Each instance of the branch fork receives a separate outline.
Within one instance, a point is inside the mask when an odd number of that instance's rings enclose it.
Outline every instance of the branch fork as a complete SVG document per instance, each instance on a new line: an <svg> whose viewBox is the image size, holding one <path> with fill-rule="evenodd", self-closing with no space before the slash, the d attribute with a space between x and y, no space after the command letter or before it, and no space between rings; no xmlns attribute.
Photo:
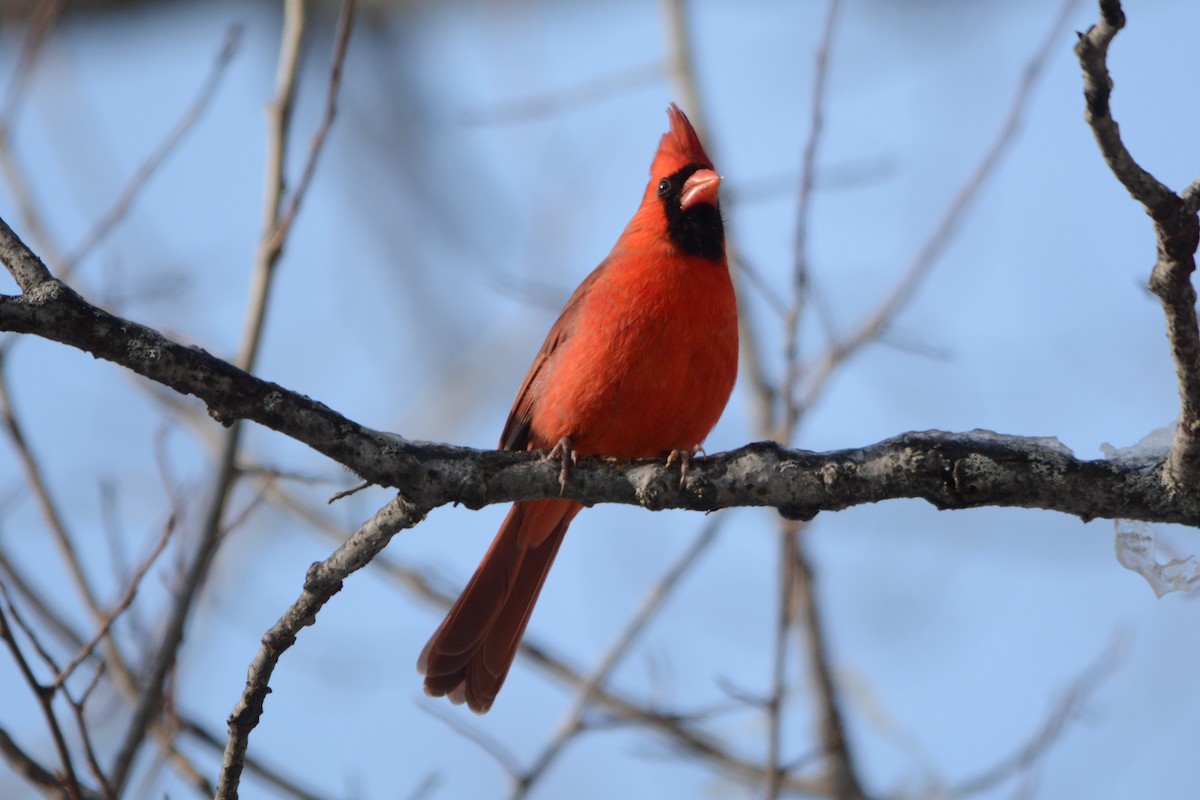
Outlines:
<svg viewBox="0 0 1200 800"><path fill-rule="evenodd" d="M1157 258L1149 280L1149 287L1162 303L1180 396L1180 413L1175 438L1161 474L1166 487L1173 493L1196 494L1200 485L1200 326L1197 321L1195 289L1191 281L1200 234L1200 178L1178 194L1141 167L1125 147L1111 109L1112 80L1107 67L1108 47L1127 21L1119 0L1100 0L1100 21L1080 36L1075 51L1084 73L1085 119L1092 129L1103 156L1111 171L1153 220L1157 246Z"/></svg>

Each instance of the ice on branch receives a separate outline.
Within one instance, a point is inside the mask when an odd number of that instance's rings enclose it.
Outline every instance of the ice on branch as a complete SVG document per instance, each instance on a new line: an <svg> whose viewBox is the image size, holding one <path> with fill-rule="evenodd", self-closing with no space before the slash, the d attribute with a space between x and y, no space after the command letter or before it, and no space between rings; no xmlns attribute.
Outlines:
<svg viewBox="0 0 1200 800"><path fill-rule="evenodd" d="M1106 459L1115 461L1136 462L1160 462L1166 458L1170 450L1175 433L1175 422L1167 426L1153 430L1132 446L1124 448L1119 448L1107 443L1101 443L1100 448Z"/></svg>
<svg viewBox="0 0 1200 800"><path fill-rule="evenodd" d="M983 444L994 443L999 443L1006 446L1012 442L1012 435L998 433L990 430L977 428L963 434L964 438L968 438L972 441ZM1022 437L1023 441L1033 445L1052 450L1070 459L1075 457L1073 451L1056 437L1050 436L1048 437Z"/></svg>
<svg viewBox="0 0 1200 800"><path fill-rule="evenodd" d="M1159 598L1169 593L1179 591L1192 591L1200 582L1200 565L1192 555L1184 559L1175 559L1163 565L1156 560L1156 542L1153 530L1147 523L1117 519L1115 523L1116 532L1115 547L1117 558L1121 565L1143 576Z"/></svg>

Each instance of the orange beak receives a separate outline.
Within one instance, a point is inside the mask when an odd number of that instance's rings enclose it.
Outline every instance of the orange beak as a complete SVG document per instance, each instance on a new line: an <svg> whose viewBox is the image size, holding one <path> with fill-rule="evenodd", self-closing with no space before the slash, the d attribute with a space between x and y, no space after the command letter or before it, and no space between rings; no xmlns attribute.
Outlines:
<svg viewBox="0 0 1200 800"><path fill-rule="evenodd" d="M685 211L698 203L717 204L719 187L722 179L715 171L708 169L699 169L685 181L680 197L680 208Z"/></svg>

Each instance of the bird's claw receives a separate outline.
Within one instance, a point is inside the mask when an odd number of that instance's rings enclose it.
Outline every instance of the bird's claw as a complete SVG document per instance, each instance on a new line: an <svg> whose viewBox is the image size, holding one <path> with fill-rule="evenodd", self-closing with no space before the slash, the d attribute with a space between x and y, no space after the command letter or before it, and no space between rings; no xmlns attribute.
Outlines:
<svg viewBox="0 0 1200 800"><path fill-rule="evenodd" d="M565 487L570 473L570 469L577 461L577 454L569 438L564 437L548 452L547 459L552 460L557 458L561 460L561 467L559 476L560 490L560 497L565 491Z"/></svg>
<svg viewBox="0 0 1200 800"><path fill-rule="evenodd" d="M681 449L670 451L667 456L666 465L669 469L677 460L680 464L680 476L679 489L683 490L685 486L690 464L690 460L697 455L706 455L703 449L699 444L688 450Z"/></svg>

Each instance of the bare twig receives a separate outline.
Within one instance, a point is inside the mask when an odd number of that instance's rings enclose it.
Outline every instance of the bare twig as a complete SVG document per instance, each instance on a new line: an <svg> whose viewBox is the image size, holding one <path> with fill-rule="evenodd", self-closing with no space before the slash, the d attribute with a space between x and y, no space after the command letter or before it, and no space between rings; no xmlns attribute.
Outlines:
<svg viewBox="0 0 1200 800"><path fill-rule="evenodd" d="M66 5L65 0L51 0L37 4L32 13L23 40L17 66L12 75L0 114L0 141L7 141L17 116L38 59L47 40L57 23Z"/></svg>
<svg viewBox="0 0 1200 800"><path fill-rule="evenodd" d="M575 700L551 738L529 769L514 774L515 784L510 797L514 800L526 797L529 791L563 751L569 741L583 729L586 711L595 701L614 669L618 666L646 626L662 607L678 584L716 540L726 516L722 515L710 519L692 543L668 569L649 591L638 610L598 662L590 675L578 688Z"/></svg>
<svg viewBox="0 0 1200 800"><path fill-rule="evenodd" d="M1126 20L1119 0L1099 0L1100 21L1079 37L1075 50L1083 69L1084 89L1086 104L1085 119L1091 127L1103 155L1111 170L1133 197L1149 211L1164 203L1170 203L1175 196L1173 192L1137 163L1124 145L1117 125L1111 114L1110 100L1113 84L1107 68L1107 50L1119 30L1124 27Z"/></svg>
<svg viewBox="0 0 1200 800"><path fill-rule="evenodd" d="M5 729L0 728L0 753L12 771L38 787L47 794L58 794L63 793L61 781L54 773L39 763L21 748Z"/></svg>
<svg viewBox="0 0 1200 800"><path fill-rule="evenodd" d="M234 23L226 33L221 48L206 79L195 98L155 150L151 152L118 195L113 204L95 223L83 239L67 257L60 268L60 276L64 278L120 223L146 184L192 128L203 116L222 79L227 67L235 54L241 38L243 25Z"/></svg>
<svg viewBox="0 0 1200 800"><path fill-rule="evenodd" d="M173 514L168 520L157 543L149 555L135 571L122 597L112 611L107 614L96 633L59 672L51 685L57 688L61 687L79 665L89 657L96 646L106 636L117 619L132 603L144 577L168 544L175 527L175 518Z"/></svg>
<svg viewBox="0 0 1200 800"><path fill-rule="evenodd" d="M136 704L112 770L112 783L119 793L123 790L135 757L143 742L149 721L158 713L165 690L166 679L174 664L194 601L207 577L221 539L222 523L228 500L238 477L235 466L242 436L242 425L234 424L226 435L216 466L212 491L206 506L195 554L187 568L168 614L162 644L148 668L143 691ZM248 371L253 368L261 341L271 281L278 255L269 258L267 246L277 223L283 187L283 173L291 112L294 99L299 57L304 30L304 8L302 0L287 0L277 73L277 93L268 113L268 150L262 231L257 252L250 300L237 364Z"/></svg>
<svg viewBox="0 0 1200 800"><path fill-rule="evenodd" d="M865 345L875 340L906 305L950 242L960 222L992 175L1014 139L1046 63L1054 52L1078 0L1064 0L1043 41L1024 69L1006 116L996 137L973 172L956 194L932 233L918 250L890 294L849 334L832 344L815 366L808 371L801 394L801 413L813 404L837 368Z"/></svg>
<svg viewBox="0 0 1200 800"><path fill-rule="evenodd" d="M73 699L65 688L60 687L72 710L87 763L90 771L100 787L100 792L106 800L117 800L116 794L101 767L97 758L91 736L84 715L84 706L88 698L98 684L103 673L103 665L96 667L92 680L78 700Z"/></svg>
<svg viewBox="0 0 1200 800"><path fill-rule="evenodd" d="M25 33L17 67L12 76L0 115L0 169L10 189L24 227L52 263L58 263L59 253L47 231L30 186L11 149L12 133L34 69L48 39L66 6L65 0L48 0L37 5Z"/></svg>
<svg viewBox="0 0 1200 800"><path fill-rule="evenodd" d="M793 298L785 318L785 348L784 357L785 371L781 428L774 438L783 443L791 443L802 410L795 396L801 368L800 327L810 289L809 232L817 156L824 127L824 113L828 80L828 66L835 28L841 5L840 0L828 0L821 37L814 59L814 73L810 106L810 127L802 152L797 206L793 274Z"/></svg>
<svg viewBox="0 0 1200 800"><path fill-rule="evenodd" d="M34 589L14 567L4 550L0 546L0 568L3 572L3 580L23 598L25 605L36 613L40 622L70 647L78 651L85 646L84 638L71 627L60 614L49 606L46 598ZM140 692L119 653L113 648L108 648L104 659L105 674L113 683L122 697L131 703L136 702ZM172 768L188 783L204 792L207 784L203 775L190 760L176 749L170 741L164 738L166 732L156 727L154 732L161 745L169 748ZM211 795L211 787L205 792Z"/></svg>
<svg viewBox="0 0 1200 800"><path fill-rule="evenodd" d="M248 755L244 759L245 768L263 781L273 786L282 794L302 800L324 800L324 796L300 785L286 775L284 771L271 766ZM178 731L217 753L223 753L227 741L217 736L194 719L181 715L177 721ZM214 795L214 788L210 785L204 793L208 796Z"/></svg>
<svg viewBox="0 0 1200 800"><path fill-rule="evenodd" d="M781 553L778 563L780 574L779 598L772 648L771 692L764 705L767 713L767 744L766 765L768 777L766 782L765 797L774 800L780 796L787 773L783 768L783 736L785 701L788 689L787 676L787 664L788 642L793 629L795 609L796 553L799 546L800 529L784 530L779 538Z"/></svg>
<svg viewBox="0 0 1200 800"><path fill-rule="evenodd" d="M854 755L847 737L840 703L836 701L837 695L831 659L821 617L817 612L817 595L813 568L804 550L800 526L793 523L796 527L786 533L795 536L797 545L791 552L795 564L794 588L796 593L793 601L797 604L796 617L804 627L804 637L814 694L817 699L818 724L821 744L827 759L826 779L832 796L841 800L857 800L866 796L857 775Z"/></svg>
<svg viewBox="0 0 1200 800"><path fill-rule="evenodd" d="M15 411L9 390L4 361L0 359L0 418L25 472L27 482L41 511L47 527L57 546L73 582L92 618L98 621L105 617L88 574L84 568L73 538L52 495L41 465L31 449Z"/></svg>
<svg viewBox="0 0 1200 800"><path fill-rule="evenodd" d="M1200 239L1200 219L1196 218L1200 200L1200 180L1178 196L1137 163L1124 144L1112 115L1110 100L1113 84L1107 68L1107 49L1126 20L1119 0L1099 0L1100 21L1080 37L1075 49L1083 71L1086 117L1105 160L1113 174L1153 219L1159 253L1148 284L1151 290L1161 301L1172 351L1180 400L1180 412L1174 440L1163 475L1170 489L1194 493L1200 479L1200 329L1195 308L1197 296L1190 278L1195 269L1195 255Z"/></svg>
<svg viewBox="0 0 1200 800"><path fill-rule="evenodd" d="M16 567L9 555L2 540L0 540L0 582L5 583L20 596L26 608L32 611L44 628L49 630L55 637L73 647L80 647L83 640L69 625L62 614L50 606L47 598L43 597Z"/></svg>
<svg viewBox="0 0 1200 800"><path fill-rule="evenodd" d="M345 578L371 561L398 531L415 526L430 509L414 504L402 496L397 496L378 512L327 559L310 567L301 595L272 628L264 634L261 647L250 665L245 689L229 718L229 733L215 800L232 800L237 797L249 736L261 717L271 675L280 657L294 643L301 628L314 623L316 615L328 600L341 589Z"/></svg>
<svg viewBox="0 0 1200 800"><path fill-rule="evenodd" d="M460 115L459 121L465 124L478 125L504 124L529 120L557 113L575 106L593 102L661 79L664 69L662 63L651 63L587 80L563 90L515 99L489 108L467 111Z"/></svg>
<svg viewBox="0 0 1200 800"><path fill-rule="evenodd" d="M5 137L0 137L0 170L13 198L22 227L46 259L55 265L61 261L61 252L54 239L48 232L39 206L23 170ZM27 273L26 280L31 281L31 285L38 284L50 274ZM0 341L0 355L7 350L12 340ZM40 269L45 271L45 266L39 262ZM17 277L18 284L22 284L22 277ZM30 286L22 285L22 290L27 290ZM5 260L11 272L13 267Z"/></svg>
<svg viewBox="0 0 1200 800"><path fill-rule="evenodd" d="M326 138L336 116L337 99L341 83L341 78L354 17L355 0L343 0L337 28L324 114L310 144L307 158L298 181L275 225L267 245L268 258L273 263L280 253L315 172L315 168Z"/></svg>
<svg viewBox="0 0 1200 800"><path fill-rule="evenodd" d="M56 748L63 771L62 777L57 781L61 789L73 800L83 800L83 792L74 768L70 750L53 706L54 689L41 685L24 654L8 621L10 616L29 632L27 627L21 621L13 605L4 584L0 584L0 593L3 597L5 607L0 608L0 638L8 648L25 682L37 700ZM44 654L43 648L34 641L35 647Z"/></svg>
<svg viewBox="0 0 1200 800"><path fill-rule="evenodd" d="M469 724L458 715L454 714L444 703L432 703L424 702L419 704L419 708L437 719L468 740L474 743L496 761L514 781L520 781L522 770L516 756L502 743L478 728Z"/></svg>
<svg viewBox="0 0 1200 800"><path fill-rule="evenodd" d="M1063 692L1048 717L1034 734L1010 756L981 774L967 780L938 795L949 800L960 800L989 791L1016 775L1028 770L1045 756L1050 747L1061 738L1069 723L1077 718L1086 702L1092 697L1103 681L1111 675L1120 662L1126 643L1124 636L1117 635L1091 665L1086 668Z"/></svg>

